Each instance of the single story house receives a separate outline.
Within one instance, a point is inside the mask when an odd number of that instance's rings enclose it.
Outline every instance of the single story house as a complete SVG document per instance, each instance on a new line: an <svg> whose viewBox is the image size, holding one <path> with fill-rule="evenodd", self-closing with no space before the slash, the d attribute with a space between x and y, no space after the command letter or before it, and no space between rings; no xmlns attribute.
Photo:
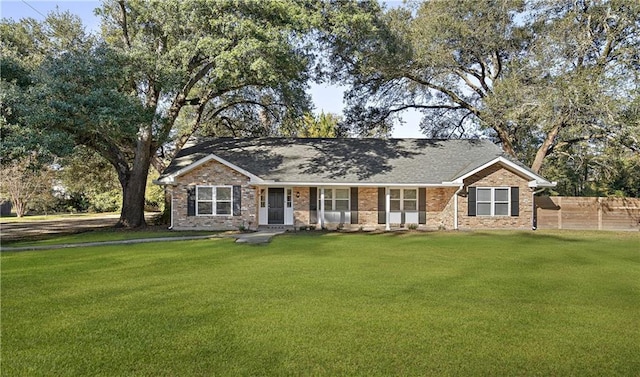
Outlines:
<svg viewBox="0 0 640 377"><path fill-rule="evenodd" d="M536 190L555 185L511 158L506 157L498 146L487 140L384 139L247 138L208 138L189 143L182 149L155 183L165 185L171 196L171 228L178 230L209 230L254 229L271 226L296 229L310 227L322 228L391 229L403 227L425 229L527 229L535 227L533 201Z"/></svg>

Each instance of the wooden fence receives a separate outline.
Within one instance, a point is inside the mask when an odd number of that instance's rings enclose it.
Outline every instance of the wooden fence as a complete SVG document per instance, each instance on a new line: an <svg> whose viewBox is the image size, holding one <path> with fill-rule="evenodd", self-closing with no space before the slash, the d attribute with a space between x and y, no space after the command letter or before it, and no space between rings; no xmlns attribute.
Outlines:
<svg viewBox="0 0 640 377"><path fill-rule="evenodd" d="M536 216L538 229L578 229L601 230L640 230L640 199L630 198L575 197L545 196L535 197Z"/></svg>

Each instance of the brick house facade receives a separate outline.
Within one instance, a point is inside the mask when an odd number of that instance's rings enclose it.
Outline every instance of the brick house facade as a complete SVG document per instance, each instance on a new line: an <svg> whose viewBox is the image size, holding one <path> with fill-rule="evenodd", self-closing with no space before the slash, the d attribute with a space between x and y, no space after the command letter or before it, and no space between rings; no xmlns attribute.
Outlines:
<svg viewBox="0 0 640 377"><path fill-rule="evenodd" d="M451 167L453 175L435 166L431 173L423 155L407 153L393 158L405 165L415 159L415 167L404 168L400 163L389 163L390 159L380 161L389 165L375 180L366 176L358 181L350 177L330 179L336 173L331 171L328 178L322 177L326 164L318 168L318 174L311 170L299 152L291 151L304 142L295 141L274 142L278 148L283 143L289 149L279 149L271 145L268 151L274 156L282 156L272 162L261 156L261 160L247 160L247 146L242 154L221 156L211 153L203 154L165 172L156 183L163 184L171 195L171 228L178 230L223 230L256 229L262 226L275 226L298 229L307 227L369 229L413 228L434 230L442 229L527 229L533 226L533 195L536 188L554 185L521 165L499 154L492 155L485 150L493 151L486 143L480 145L487 156L482 160ZM264 169L271 165L275 172L284 171L289 175L284 178ZM449 142L438 141L440 147L459 148L459 143L451 147ZM449 179L438 178L418 180L419 176L430 177L438 174ZM468 159L479 159L477 152ZM475 141L468 149L477 148ZM402 143L393 146L402 150ZM296 159L288 158L290 154L295 154Z"/></svg>

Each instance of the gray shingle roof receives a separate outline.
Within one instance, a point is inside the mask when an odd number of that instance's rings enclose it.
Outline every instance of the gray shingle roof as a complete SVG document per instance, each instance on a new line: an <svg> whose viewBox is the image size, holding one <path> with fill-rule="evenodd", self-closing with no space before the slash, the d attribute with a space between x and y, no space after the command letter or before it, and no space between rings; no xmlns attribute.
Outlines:
<svg viewBox="0 0 640 377"><path fill-rule="evenodd" d="M241 139L225 138L209 138L190 143L181 150L160 177L159 182L199 160L213 154L265 180L279 182L332 183L434 184L451 181L502 155L503 151L489 140L385 139L252 138Z"/></svg>

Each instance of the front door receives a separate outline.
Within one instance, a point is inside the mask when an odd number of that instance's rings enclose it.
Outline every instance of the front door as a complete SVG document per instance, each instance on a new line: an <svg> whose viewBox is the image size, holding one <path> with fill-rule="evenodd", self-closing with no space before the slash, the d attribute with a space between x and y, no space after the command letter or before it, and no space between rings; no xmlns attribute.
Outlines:
<svg viewBox="0 0 640 377"><path fill-rule="evenodd" d="M268 224L284 224L284 188L268 188Z"/></svg>

